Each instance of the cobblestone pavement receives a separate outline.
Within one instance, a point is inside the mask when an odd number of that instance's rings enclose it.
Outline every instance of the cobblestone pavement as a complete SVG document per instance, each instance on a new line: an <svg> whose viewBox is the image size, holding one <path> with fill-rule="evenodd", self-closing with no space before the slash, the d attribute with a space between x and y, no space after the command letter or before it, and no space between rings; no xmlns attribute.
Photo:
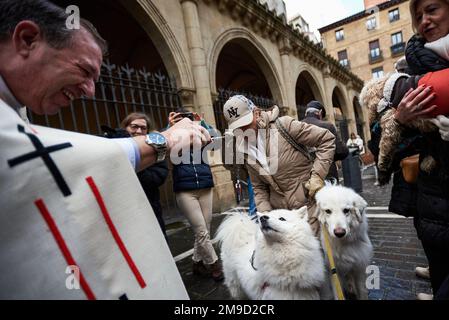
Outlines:
<svg viewBox="0 0 449 320"><path fill-rule="evenodd" d="M380 289L369 291L369 298L373 300L414 300L417 293L422 292L431 293L429 281L420 279L415 276L414 270L416 266L427 266L427 261L420 243L417 238L412 219L389 215L387 210L383 209L388 205L391 186L379 187L374 185L374 179L364 173L362 197L366 199L370 207L377 207L369 211L369 234L374 247L374 256L372 264L379 267L380 275ZM224 300L231 299L226 288L222 283L216 283L211 279L201 278L193 275L191 269L192 265L190 252L193 247L193 233L187 222L179 222L175 229L169 230L169 245L178 267L187 290L191 299L196 300L220 299ZM211 235L215 234L216 229L225 216L217 214L213 218ZM220 249L216 248L218 254Z"/></svg>

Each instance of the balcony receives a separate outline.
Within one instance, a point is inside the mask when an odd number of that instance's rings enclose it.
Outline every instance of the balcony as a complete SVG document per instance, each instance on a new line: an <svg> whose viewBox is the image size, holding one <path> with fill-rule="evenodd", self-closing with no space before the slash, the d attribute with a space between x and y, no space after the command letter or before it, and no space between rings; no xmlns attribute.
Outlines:
<svg viewBox="0 0 449 320"><path fill-rule="evenodd" d="M369 55L368 53L369 63L372 64L377 63L381 61L383 61L384 58L383 57L382 50L379 50L379 54L375 55L375 56L370 53Z"/></svg>
<svg viewBox="0 0 449 320"><path fill-rule="evenodd" d="M391 55L394 57L400 55L402 55L405 51L406 46L405 42L400 42L402 43L398 43L390 47L391 51Z"/></svg>

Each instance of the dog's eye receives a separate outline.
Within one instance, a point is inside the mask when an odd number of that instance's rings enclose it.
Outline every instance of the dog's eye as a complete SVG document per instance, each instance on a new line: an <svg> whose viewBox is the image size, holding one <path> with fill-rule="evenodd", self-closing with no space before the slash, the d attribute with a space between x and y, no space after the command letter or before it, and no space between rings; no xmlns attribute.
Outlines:
<svg viewBox="0 0 449 320"><path fill-rule="evenodd" d="M326 209L325 211L327 214L331 214L332 212L330 209Z"/></svg>
<svg viewBox="0 0 449 320"><path fill-rule="evenodd" d="M343 213L348 214L350 211L350 209L346 208L343 210Z"/></svg>
<svg viewBox="0 0 449 320"><path fill-rule="evenodd" d="M281 221L285 221L287 220L282 217L278 219Z"/></svg>

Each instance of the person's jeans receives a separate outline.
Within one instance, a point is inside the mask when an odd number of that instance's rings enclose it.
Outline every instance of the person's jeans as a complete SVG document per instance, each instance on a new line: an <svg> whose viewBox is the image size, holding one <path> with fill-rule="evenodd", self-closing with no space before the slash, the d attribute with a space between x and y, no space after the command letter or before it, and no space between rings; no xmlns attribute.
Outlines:
<svg viewBox="0 0 449 320"><path fill-rule="evenodd" d="M256 214L257 210L255 202L254 193L254 192L250 178L248 176L247 182L248 186L249 204L249 215L252 216Z"/></svg>

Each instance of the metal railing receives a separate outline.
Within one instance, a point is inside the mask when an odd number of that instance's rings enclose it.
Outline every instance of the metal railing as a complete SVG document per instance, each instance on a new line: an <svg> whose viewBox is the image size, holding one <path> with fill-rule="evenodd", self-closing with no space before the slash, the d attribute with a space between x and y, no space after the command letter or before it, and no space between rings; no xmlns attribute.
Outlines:
<svg viewBox="0 0 449 320"><path fill-rule="evenodd" d="M369 63L372 64L379 62L383 60L383 55L382 50L379 50L379 54L375 55L374 55L371 53L368 54L369 59Z"/></svg>
<svg viewBox="0 0 449 320"><path fill-rule="evenodd" d="M405 51L406 44L403 42L399 43L396 44L390 47L392 56L394 56L399 55L404 53Z"/></svg>

